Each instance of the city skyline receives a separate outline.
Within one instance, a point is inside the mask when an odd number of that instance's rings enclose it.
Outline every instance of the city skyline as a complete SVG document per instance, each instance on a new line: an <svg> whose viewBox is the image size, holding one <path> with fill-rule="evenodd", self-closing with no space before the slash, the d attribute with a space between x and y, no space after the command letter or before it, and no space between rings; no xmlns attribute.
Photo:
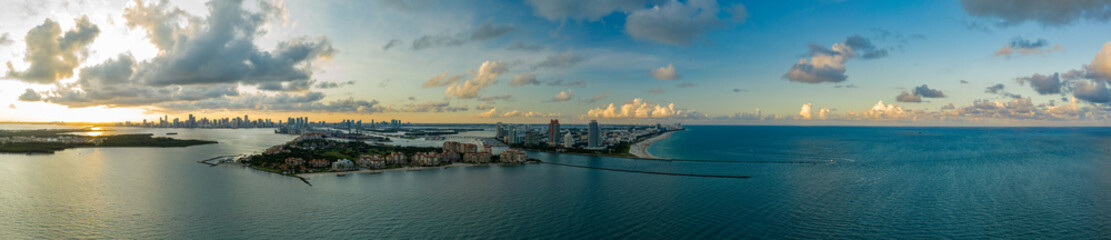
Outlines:
<svg viewBox="0 0 1111 240"><path fill-rule="evenodd" d="M391 0L375 1L215 1L211 2L114 0L96 3L59 1L8 2L0 29L0 100L0 121L45 122L120 122L205 115L216 119L249 115L259 120L302 116L330 122L343 120L402 119L416 123L543 123L555 118L566 124L587 124L592 120L616 124L662 123L752 125L901 125L1040 126L1107 125L1111 120L1111 89L1111 34L1104 30L1111 19L1111 2L1080 1L1075 4L981 0L921 1L802 1L650 0L610 2L529 0L520 2Z"/></svg>

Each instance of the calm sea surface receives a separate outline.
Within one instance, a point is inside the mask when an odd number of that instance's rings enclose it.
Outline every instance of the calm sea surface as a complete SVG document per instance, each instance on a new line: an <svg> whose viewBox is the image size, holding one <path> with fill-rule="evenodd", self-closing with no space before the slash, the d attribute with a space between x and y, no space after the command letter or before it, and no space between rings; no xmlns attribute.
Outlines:
<svg viewBox="0 0 1111 240"><path fill-rule="evenodd" d="M687 177L620 172L551 165L495 166L310 177L311 187L296 179L233 166L211 167L194 162L214 156L255 152L293 138L266 130L113 129L119 133L181 133L175 138L219 140L220 144L178 148L93 148L65 150L52 155L0 155L0 238L183 238L200 239L223 238L487 238L535 239L627 238L642 239L735 238L1051 238L1084 239L1111 236L1111 128L929 128L694 126L648 148L656 156L694 161L655 161L538 153L529 154L543 161L606 168L659 172L751 176L747 179Z"/></svg>

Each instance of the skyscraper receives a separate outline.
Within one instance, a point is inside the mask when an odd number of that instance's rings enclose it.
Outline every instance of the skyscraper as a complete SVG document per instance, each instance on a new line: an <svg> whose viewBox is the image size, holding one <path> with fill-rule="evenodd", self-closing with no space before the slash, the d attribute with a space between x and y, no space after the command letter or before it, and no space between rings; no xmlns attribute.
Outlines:
<svg viewBox="0 0 1111 240"><path fill-rule="evenodd" d="M588 147L592 148L596 148L601 147L602 141L600 131L598 124L596 120L592 120L589 124L588 135Z"/></svg>
<svg viewBox="0 0 1111 240"><path fill-rule="evenodd" d="M503 123L501 122L497 122L496 127L496 139L503 139L503 138L505 135L505 131L503 128Z"/></svg>
<svg viewBox="0 0 1111 240"><path fill-rule="evenodd" d="M558 146L560 139L561 135L560 134L559 123L557 119L551 119L551 120L548 126L548 144L549 146L554 147Z"/></svg>

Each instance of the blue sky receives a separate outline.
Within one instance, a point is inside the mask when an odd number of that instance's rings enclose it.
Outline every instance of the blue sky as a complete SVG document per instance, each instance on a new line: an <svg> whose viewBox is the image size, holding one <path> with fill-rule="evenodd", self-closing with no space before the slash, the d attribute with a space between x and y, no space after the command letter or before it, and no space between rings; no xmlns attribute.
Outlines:
<svg viewBox="0 0 1111 240"><path fill-rule="evenodd" d="M403 118L416 122L541 122L554 117L567 123L600 119L612 122L680 122L712 124L903 125L1105 125L1109 119L1105 67L1097 64L1111 35L1107 30L1111 1L1030 1L959 0L947 1L726 1L704 0L672 1L636 0L590 1L389 1L296 1L140 2L130 1L10 2L0 25L0 60L13 66L0 82L0 121L112 121L154 119L163 114L229 116L245 113L274 118L303 114L322 120ZM26 41L48 18L59 26L58 42ZM62 41L67 31L80 32L82 26L96 26L92 40L75 44ZM77 55L76 65L30 57ZM39 46L64 46L59 52L33 52ZM167 33L181 40L157 43L158 33ZM42 79L44 69L63 74ZM986 92L999 83L1004 88Z"/></svg>

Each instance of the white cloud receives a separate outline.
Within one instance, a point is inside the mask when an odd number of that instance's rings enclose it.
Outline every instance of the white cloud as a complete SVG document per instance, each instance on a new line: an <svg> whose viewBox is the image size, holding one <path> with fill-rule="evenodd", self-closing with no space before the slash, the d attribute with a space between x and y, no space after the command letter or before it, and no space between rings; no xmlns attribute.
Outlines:
<svg viewBox="0 0 1111 240"><path fill-rule="evenodd" d="M562 91L553 96L551 100L552 102L569 101L573 96L573 90L569 89L565 91Z"/></svg>
<svg viewBox="0 0 1111 240"><path fill-rule="evenodd" d="M444 92L445 96L467 99L476 98L482 89L497 82L497 77L506 72L507 68L503 62L499 61L485 61L479 68L477 72L471 72L475 77L460 84L458 83L454 83Z"/></svg>
<svg viewBox="0 0 1111 240"><path fill-rule="evenodd" d="M809 53L810 59L799 59L797 63L791 67L784 77L790 81L808 83L841 82L847 80L845 64L848 60L856 58L871 59L887 56L887 50L875 47L869 40L858 35L849 37L842 43L833 44L829 49L811 43Z"/></svg>
<svg viewBox="0 0 1111 240"><path fill-rule="evenodd" d="M587 118L707 118L707 115L691 110L676 107L674 103L670 103L666 105L653 104L640 98L636 98L619 106L613 103L608 105L588 110L588 112L579 118Z"/></svg>
<svg viewBox="0 0 1111 240"><path fill-rule="evenodd" d="M812 103L806 103L801 106L799 114L797 115L797 119L808 120L812 119Z"/></svg>
<svg viewBox="0 0 1111 240"><path fill-rule="evenodd" d="M680 77L677 72L676 68L671 64L667 66L654 69L649 72L652 76L659 80L674 80Z"/></svg>
<svg viewBox="0 0 1111 240"><path fill-rule="evenodd" d="M536 76L528 73L523 73L515 76L513 80L509 83L509 86L514 86L535 85L539 85L540 83L536 78Z"/></svg>

